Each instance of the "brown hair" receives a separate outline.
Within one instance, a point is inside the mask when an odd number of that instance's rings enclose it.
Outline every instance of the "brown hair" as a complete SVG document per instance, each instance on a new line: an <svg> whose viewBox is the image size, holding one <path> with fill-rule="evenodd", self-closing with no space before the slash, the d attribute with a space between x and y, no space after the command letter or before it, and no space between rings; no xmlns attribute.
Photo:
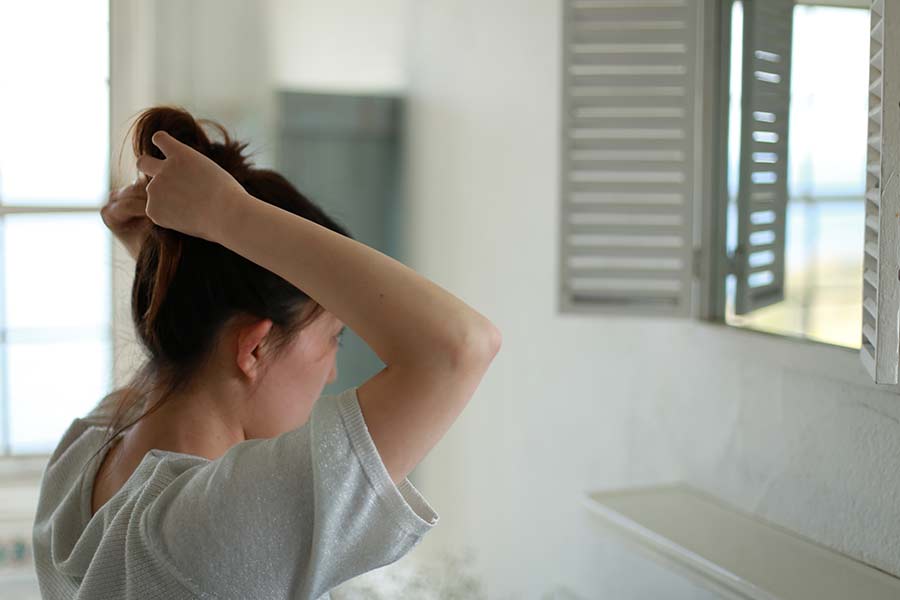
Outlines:
<svg viewBox="0 0 900 600"><path fill-rule="evenodd" d="M105 440L92 459L120 433L163 405L172 393L186 389L199 369L206 364L225 324L233 318L271 319L272 357L277 359L300 330L325 310L301 290L279 276L219 244L159 226L152 223L138 255L131 295L132 320L147 358L121 393L108 398L110 419ZM151 140L153 133L162 130L207 156L232 175L252 196L351 238L350 233L275 171L254 167L243 154L247 145L231 138L223 126L209 119L196 119L181 107L158 106L143 111L134 122L133 150L136 158L143 154L165 158ZM224 140L211 141L202 125L215 127ZM126 424L127 418L138 412L142 414ZM150 397L158 400L148 407Z"/></svg>

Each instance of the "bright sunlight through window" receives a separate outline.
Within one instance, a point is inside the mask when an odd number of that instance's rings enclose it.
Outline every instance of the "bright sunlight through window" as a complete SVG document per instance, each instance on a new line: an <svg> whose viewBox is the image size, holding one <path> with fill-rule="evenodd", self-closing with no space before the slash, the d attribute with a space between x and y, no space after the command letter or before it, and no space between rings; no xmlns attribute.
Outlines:
<svg viewBox="0 0 900 600"><path fill-rule="evenodd" d="M32 0L0 3L0 240L0 455L50 452L72 419L86 414L109 389L111 373L111 238L99 215L99 206L107 200L109 140L109 61L108 2L95 0L75 2Z"/></svg>
<svg viewBox="0 0 900 600"><path fill-rule="evenodd" d="M797 5L794 11L788 162L788 187L785 300L742 316L734 315L735 277L728 279L726 319L728 323L775 333L791 335L854 348L861 346L862 276L869 46L869 12L863 9ZM736 3L733 15L730 89L728 250L732 253L737 243L736 205L740 131L741 89L742 12L740 3Z"/></svg>

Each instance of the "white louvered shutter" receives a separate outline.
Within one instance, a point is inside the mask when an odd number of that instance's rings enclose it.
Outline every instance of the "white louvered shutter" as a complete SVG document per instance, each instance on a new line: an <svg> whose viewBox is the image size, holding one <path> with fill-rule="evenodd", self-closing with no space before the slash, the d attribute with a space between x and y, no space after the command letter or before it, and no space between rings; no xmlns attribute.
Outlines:
<svg viewBox="0 0 900 600"><path fill-rule="evenodd" d="M876 0L871 7L870 71L866 205L863 287L863 311L861 359L877 383L898 383L898 310L900 310L898 272L898 253L900 249L900 228L897 223L900 212L900 183L897 178L900 164L900 75L900 4Z"/></svg>
<svg viewBox="0 0 900 600"><path fill-rule="evenodd" d="M735 252L735 314L743 314L784 300L786 212L788 199L787 175L793 9L794 0L744 0L740 154L738 184L738 242Z"/></svg>
<svg viewBox="0 0 900 600"><path fill-rule="evenodd" d="M698 178L699 67L700 2L696 0L564 0L561 172L561 309L571 312L597 311L690 316L693 281L693 214Z"/></svg>

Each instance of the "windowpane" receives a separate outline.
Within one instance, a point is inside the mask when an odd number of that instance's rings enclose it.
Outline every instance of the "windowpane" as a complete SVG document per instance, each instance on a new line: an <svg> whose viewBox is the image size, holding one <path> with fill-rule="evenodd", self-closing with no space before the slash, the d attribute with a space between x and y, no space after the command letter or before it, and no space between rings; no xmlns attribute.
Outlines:
<svg viewBox="0 0 900 600"><path fill-rule="evenodd" d="M867 10L829 7L799 6L795 9L795 20L792 65L792 88L790 126L789 184L791 196L836 196L855 195L862 198L865 192L868 109L869 63L869 14ZM863 227L855 250L861 257Z"/></svg>
<svg viewBox="0 0 900 600"><path fill-rule="evenodd" d="M860 344L866 160L866 137L868 113L869 12L862 9L797 5L794 12L788 169L789 198L786 219L785 300L743 316L734 315L734 276L727 281L726 320L731 324L858 348ZM737 243L736 204L740 126L741 5L738 1L733 14L732 74L730 108L727 248L732 253Z"/></svg>
<svg viewBox="0 0 900 600"><path fill-rule="evenodd" d="M83 0L76 2L61 0L29 0L25 2L0 2L0 163L0 203L21 205L98 204L106 199L109 127L108 122L108 2L104 0Z"/></svg>
<svg viewBox="0 0 900 600"><path fill-rule="evenodd" d="M61 330L72 328L94 330L109 328L111 311L111 235L104 225L98 213L75 213L71 214L19 214L5 216L4 223L2 253L5 290L6 326L13 331L28 329Z"/></svg>
<svg viewBox="0 0 900 600"><path fill-rule="evenodd" d="M56 445L73 418L84 416L111 388L111 344L108 332L104 335L78 341L54 342L35 342L13 341L7 346L11 432L11 453L50 453Z"/></svg>

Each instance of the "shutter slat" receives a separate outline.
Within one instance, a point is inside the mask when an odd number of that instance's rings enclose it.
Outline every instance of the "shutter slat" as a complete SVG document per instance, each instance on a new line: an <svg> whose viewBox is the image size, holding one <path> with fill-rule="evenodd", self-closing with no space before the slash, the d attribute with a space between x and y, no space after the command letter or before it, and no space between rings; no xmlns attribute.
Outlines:
<svg viewBox="0 0 900 600"><path fill-rule="evenodd" d="M881 122L881 107L877 106L869 110L869 119L874 123L880 126Z"/></svg>
<svg viewBox="0 0 900 600"><path fill-rule="evenodd" d="M877 189L873 188L867 190L866 195L867 200L868 200L877 206L880 206L880 195Z"/></svg>
<svg viewBox="0 0 900 600"><path fill-rule="evenodd" d="M870 63L871 67L875 69L880 73L883 72L883 53L882 48L873 53Z"/></svg>
<svg viewBox="0 0 900 600"><path fill-rule="evenodd" d="M882 85L882 81L880 76L870 82L869 90L870 94L880 96L880 92Z"/></svg>
<svg viewBox="0 0 900 600"><path fill-rule="evenodd" d="M869 315L873 320L877 318L877 306L872 298L866 298L863 303L864 309Z"/></svg>
<svg viewBox="0 0 900 600"><path fill-rule="evenodd" d="M868 341L874 345L876 338L876 333L873 327L866 323L862 325L863 334Z"/></svg>
<svg viewBox="0 0 900 600"><path fill-rule="evenodd" d="M869 269L864 269L864 281L867 282L872 286L877 289L878 281L877 274L873 270ZM870 299L874 302L875 300L873 296L870 296L866 299Z"/></svg>
<svg viewBox="0 0 900 600"><path fill-rule="evenodd" d="M872 257L877 260L879 255L879 247L877 242L866 242L864 248L866 254Z"/></svg>
<svg viewBox="0 0 900 600"><path fill-rule="evenodd" d="M880 134L876 134L868 137L867 141L870 148L878 152L882 151L881 150L881 143ZM877 125L880 130L880 115L877 120L872 118L872 122ZM877 109L879 116L881 113L881 108L880 105Z"/></svg>
<svg viewBox="0 0 900 600"><path fill-rule="evenodd" d="M567 244L567 258L595 257L618 258L652 258L676 258L684 263L683 253L666 247L630 246L595 246Z"/></svg>
<svg viewBox="0 0 900 600"><path fill-rule="evenodd" d="M876 215L868 215L865 222L867 227L877 234L879 230L879 221Z"/></svg>
<svg viewBox="0 0 900 600"><path fill-rule="evenodd" d="M680 282L680 275L677 269L671 270L653 270L649 269L641 270L632 270L632 267L620 269L570 269L568 273L571 277L575 277L581 279L600 279L611 280L638 279L668 281Z"/></svg>
<svg viewBox="0 0 900 600"><path fill-rule="evenodd" d="M665 240L672 240L672 245L666 244L666 247L674 247L681 245L674 243L683 229L683 224L671 225L610 224L570 224L565 228L570 236L616 236L616 243L626 243L619 238L622 236L635 236L650 239L659 236Z"/></svg>

